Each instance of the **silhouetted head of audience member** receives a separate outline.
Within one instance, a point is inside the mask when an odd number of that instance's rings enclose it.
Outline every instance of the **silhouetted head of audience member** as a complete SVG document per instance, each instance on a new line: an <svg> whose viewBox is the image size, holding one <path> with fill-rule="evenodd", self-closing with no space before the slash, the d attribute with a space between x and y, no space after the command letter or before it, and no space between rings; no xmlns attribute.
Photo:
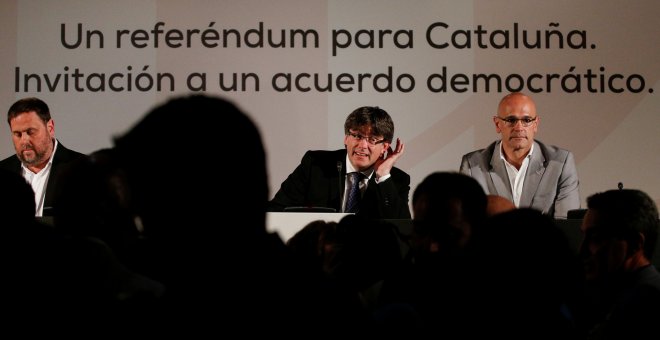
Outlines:
<svg viewBox="0 0 660 340"><path fill-rule="evenodd" d="M483 190L476 180L466 175L455 172L436 172L429 175L418 185L413 194L413 230L411 246L418 256L431 253L451 253L464 248L486 219L487 198Z"/></svg>
<svg viewBox="0 0 660 340"><path fill-rule="evenodd" d="M478 253L483 256L478 260L484 267L493 271L493 282L500 282L503 289L536 291L542 288L549 290L542 294L546 297L567 288L567 283L575 283L578 262L566 236L554 223L552 218L533 208L520 208L498 214L490 218L481 232Z"/></svg>
<svg viewBox="0 0 660 340"><path fill-rule="evenodd" d="M135 222L132 207L131 194L124 170L118 166L113 149L103 149L93 152L87 157L83 157L66 164L58 174L58 181L53 184L57 187L54 208L54 225L61 232L69 235L93 237L100 239L116 252L118 256L122 257L122 252L139 238L140 231Z"/></svg>
<svg viewBox="0 0 660 340"><path fill-rule="evenodd" d="M587 200L587 211L582 224L582 229L584 237L580 250L580 254L583 260L586 278L590 280L609 280L624 273L634 271L649 264L654 254L659 231L658 210L653 200L645 192L634 189L623 189L621 190L611 190L591 195Z"/></svg>
<svg viewBox="0 0 660 340"><path fill-rule="evenodd" d="M220 98L204 95L192 95L174 98L155 108L125 134L115 139L115 148L126 172L133 194L135 211L140 217L147 235L171 238L184 238L181 228L185 226L186 233L225 235L231 238L232 233L265 233L265 214L268 197L268 188L265 153L260 133L252 120L232 103ZM241 216L240 228L221 228L209 225L231 216ZM172 230L168 225L179 226Z"/></svg>
<svg viewBox="0 0 660 340"><path fill-rule="evenodd" d="M323 253L325 261L324 268L328 276L335 279L353 289L357 291L365 289L388 276L390 272L401 259L401 253L396 232L395 226L385 221L363 218L357 215L347 215L341 219L334 230L330 230L322 236L325 247Z"/></svg>
<svg viewBox="0 0 660 340"><path fill-rule="evenodd" d="M34 220L35 212L35 204L34 193L31 187L20 174L6 170L0 169L0 187L4 193L0 197L0 214L6 222L19 223L29 222Z"/></svg>
<svg viewBox="0 0 660 340"><path fill-rule="evenodd" d="M125 134L115 139L116 156L125 172L132 196L133 210L142 223L148 256L144 266L149 276L164 284L166 288L161 311L164 327L187 331L222 332L232 329L250 333L274 328L289 320L297 320L310 310L303 308L309 304L298 290L300 281L291 263L290 254L279 236L266 231L266 208L268 200L268 183L265 152L260 133L252 120L231 102L217 97L198 94L173 98L156 107ZM246 323L257 327L245 327Z"/></svg>
<svg viewBox="0 0 660 340"><path fill-rule="evenodd" d="M489 194L487 197L487 215L490 216L516 209L515 204L510 200L504 197L498 195Z"/></svg>
<svg viewBox="0 0 660 340"><path fill-rule="evenodd" d="M325 251L325 237L329 234L334 234L333 230L337 228L337 222L321 220L316 220L310 222L292 236L286 243L287 247L291 250L292 257L301 264L306 269L314 272L321 273L323 269L323 255Z"/></svg>
<svg viewBox="0 0 660 340"><path fill-rule="evenodd" d="M475 257L480 269L480 275L489 279L480 285L477 311L484 324L492 326L493 334L501 332L516 338L520 334L530 335L529 330L538 331L542 329L550 334L549 338L562 338L573 331L571 324L571 313L564 313L572 304L580 286L580 273L579 262L566 236L555 224L553 219L532 208L519 208L495 215L488 220L479 236L476 246ZM502 308L506 308L508 312L503 314Z"/></svg>

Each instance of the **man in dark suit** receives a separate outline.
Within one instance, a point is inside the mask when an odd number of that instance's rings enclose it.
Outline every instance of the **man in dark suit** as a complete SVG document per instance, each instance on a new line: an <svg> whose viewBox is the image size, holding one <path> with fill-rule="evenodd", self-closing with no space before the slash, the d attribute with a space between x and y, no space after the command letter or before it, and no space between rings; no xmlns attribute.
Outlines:
<svg viewBox="0 0 660 340"><path fill-rule="evenodd" d="M55 136L55 126L47 104L40 99L32 97L19 100L12 105L8 112L8 120L16 153L0 162L0 168L21 174L32 187L35 193L35 199L36 207L35 216L51 215L54 197L53 187L59 172L65 164L85 155L84 154L68 149L58 142Z"/></svg>
<svg viewBox="0 0 660 340"><path fill-rule="evenodd" d="M486 194L499 195L513 201L516 207L531 207L556 218L567 218L567 211L580 208L579 181L573 154L569 151L534 140L540 120L533 100L525 94L517 92L509 94L500 101L497 114L493 118L497 133L501 133L501 140L494 142L486 148L468 153L462 157L460 172L474 177L482 186Z"/></svg>
<svg viewBox="0 0 660 340"><path fill-rule="evenodd" d="M338 212L353 212L363 217L375 219L410 219L409 203L410 175L393 166L404 152L404 145L397 137L395 149L391 148L394 132L394 124L388 113L380 108L365 106L354 110L347 118L344 125L345 135L344 142L345 148L333 151L315 150L306 152L297 168L289 175L273 198L269 203L269 211L285 211L289 208L311 209L316 207L331 208ZM354 183L353 177L357 179L359 208L352 210L349 196Z"/></svg>

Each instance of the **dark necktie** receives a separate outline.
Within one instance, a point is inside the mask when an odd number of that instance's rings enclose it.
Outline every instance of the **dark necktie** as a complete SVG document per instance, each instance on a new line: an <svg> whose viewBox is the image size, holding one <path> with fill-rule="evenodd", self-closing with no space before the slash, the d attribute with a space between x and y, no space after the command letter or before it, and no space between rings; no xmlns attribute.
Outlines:
<svg viewBox="0 0 660 340"><path fill-rule="evenodd" d="M359 210L359 204L361 196L359 186L361 179L361 173L357 172L353 172L348 174L351 178L351 185L349 193L347 199L345 212L350 213L357 213Z"/></svg>

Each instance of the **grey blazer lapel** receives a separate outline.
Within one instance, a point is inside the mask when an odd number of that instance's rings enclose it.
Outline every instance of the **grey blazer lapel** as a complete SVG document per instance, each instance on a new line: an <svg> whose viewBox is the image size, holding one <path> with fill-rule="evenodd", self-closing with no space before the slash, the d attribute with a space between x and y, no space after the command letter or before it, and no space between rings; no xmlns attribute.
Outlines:
<svg viewBox="0 0 660 340"><path fill-rule="evenodd" d="M490 164L491 168L489 172L490 179L494 190L490 190L495 194L506 198L510 200L513 200L512 192L511 187L504 163L500 156L500 141L495 146L491 156Z"/></svg>
<svg viewBox="0 0 660 340"><path fill-rule="evenodd" d="M535 141L534 152L531 157L525 177L523 186L523 190L520 201L520 206L532 206L533 199L539 187L541 180L546 168L545 165L545 158L539 145Z"/></svg>

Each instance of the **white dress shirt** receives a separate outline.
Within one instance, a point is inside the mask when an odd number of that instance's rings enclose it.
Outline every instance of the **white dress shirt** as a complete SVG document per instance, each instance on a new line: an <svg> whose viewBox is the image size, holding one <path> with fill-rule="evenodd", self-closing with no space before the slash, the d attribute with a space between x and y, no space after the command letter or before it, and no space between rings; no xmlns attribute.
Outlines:
<svg viewBox="0 0 660 340"><path fill-rule="evenodd" d="M524 179L528 168L529 162L534 151L534 143L529 152L522 162L520 169L518 169L513 165L508 162L505 158L502 148L502 144L500 144L500 158L503 160L511 186L513 199L513 202L516 207L519 207L520 200L523 190Z"/></svg>
<svg viewBox="0 0 660 340"><path fill-rule="evenodd" d="M52 166L53 158L58 145L57 139L54 146L51 156L46 166L37 173L34 173L22 164L21 163L22 171L22 175L31 186L35 195L35 204L36 208L35 213L35 217L41 217L43 214L44 203L47 184Z"/></svg>

